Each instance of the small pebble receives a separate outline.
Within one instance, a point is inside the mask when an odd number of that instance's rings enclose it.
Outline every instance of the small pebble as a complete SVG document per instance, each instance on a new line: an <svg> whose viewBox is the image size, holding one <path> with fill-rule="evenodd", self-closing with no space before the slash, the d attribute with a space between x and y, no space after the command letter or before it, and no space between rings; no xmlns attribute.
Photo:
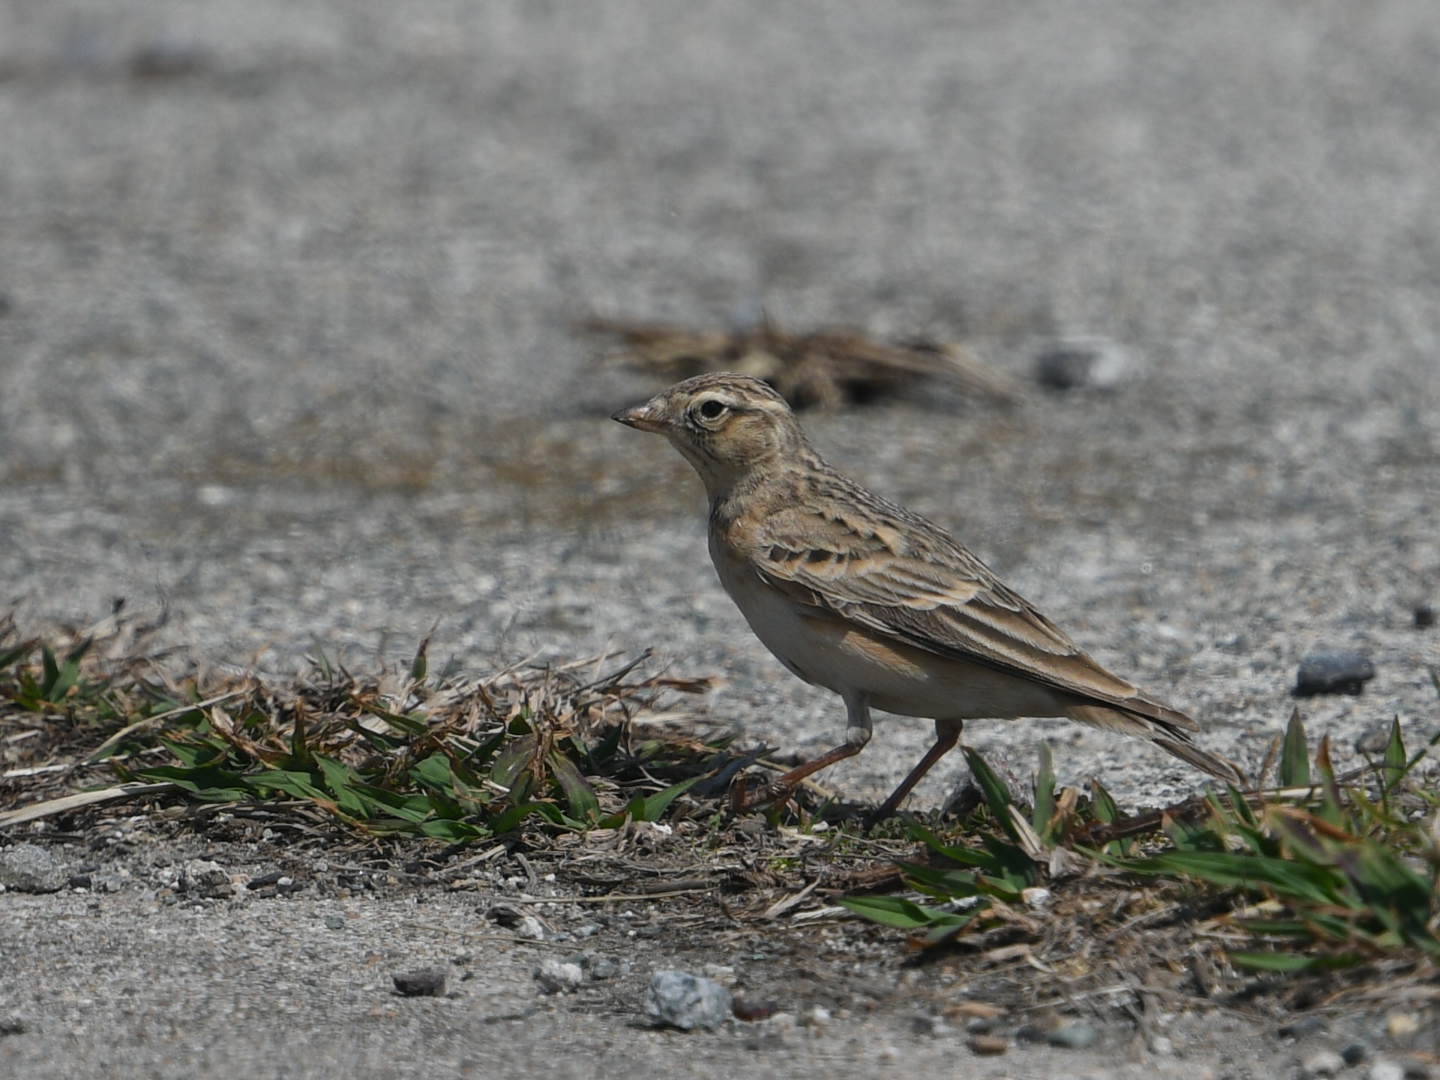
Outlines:
<svg viewBox="0 0 1440 1080"><path fill-rule="evenodd" d="M26 1022L18 1014L0 1018L0 1037L23 1034L28 1030Z"/></svg>
<svg viewBox="0 0 1440 1080"><path fill-rule="evenodd" d="M776 1015L781 1011L779 1006L776 1002L770 1001L752 1002L741 999L735 999L732 1004L732 1014L740 1021L750 1023L766 1020Z"/></svg>
<svg viewBox="0 0 1440 1080"><path fill-rule="evenodd" d="M565 962L552 958L547 958L534 970L534 977L546 993L570 993L578 989L585 978L581 968L577 963Z"/></svg>
<svg viewBox="0 0 1440 1080"><path fill-rule="evenodd" d="M1400 1064L1384 1059L1378 1059L1371 1064L1368 1073L1368 1080L1405 1080L1406 1071Z"/></svg>
<svg viewBox="0 0 1440 1080"><path fill-rule="evenodd" d="M509 930L521 939L543 941L547 936L543 925L535 916L525 913L515 906L503 903L494 905L485 911L486 918Z"/></svg>
<svg viewBox="0 0 1440 1080"><path fill-rule="evenodd" d="M661 970L652 975L645 1007L647 1014L655 1024L687 1030L698 1028L715 1029L732 1014L732 996L730 991L714 981L675 970Z"/></svg>
<svg viewBox="0 0 1440 1080"><path fill-rule="evenodd" d="M1414 1034L1419 1028L1419 1021L1416 1015L1407 1013L1393 1014L1387 1022L1387 1033L1394 1038L1404 1038Z"/></svg>
<svg viewBox="0 0 1440 1080"><path fill-rule="evenodd" d="M1361 653L1347 650L1308 654L1304 657L1299 668L1293 694L1300 697L1327 694L1347 694L1358 697L1362 692L1364 683L1374 677L1376 672L1373 663Z"/></svg>
<svg viewBox="0 0 1440 1080"><path fill-rule="evenodd" d="M104 892L111 893L120 891L124 886L126 879L126 875L118 872L106 872L91 876L92 883L91 887L93 892Z"/></svg>
<svg viewBox="0 0 1440 1080"><path fill-rule="evenodd" d="M1046 1041L1052 1045L1075 1049L1084 1049L1094 1046L1099 1040L1098 1032L1091 1026L1081 1023L1070 1023L1059 1026L1047 1034Z"/></svg>
<svg viewBox="0 0 1440 1080"><path fill-rule="evenodd" d="M182 875L184 891L207 898L225 898L233 895L234 889L229 872L216 862L207 860L191 859L184 864Z"/></svg>
<svg viewBox="0 0 1440 1080"><path fill-rule="evenodd" d="M337 915L330 915L325 917L324 924L328 929L335 930L339 930L343 928L345 924L344 917Z"/></svg>
<svg viewBox="0 0 1440 1080"><path fill-rule="evenodd" d="M926 1014L913 1016L911 1022L912 1032L917 1035L928 1036L935 1036L941 1034L945 1031L945 1025L939 1018Z"/></svg>
<svg viewBox="0 0 1440 1080"><path fill-rule="evenodd" d="M1416 607L1413 614L1415 629L1427 629L1436 625L1436 611L1434 606L1427 602Z"/></svg>
<svg viewBox="0 0 1440 1080"><path fill-rule="evenodd" d="M446 981L446 971L442 968L428 968L405 973L393 974L392 981L397 992L405 996L444 996Z"/></svg>
<svg viewBox="0 0 1440 1080"><path fill-rule="evenodd" d="M832 1020L832 1015L825 1007L816 1005L802 1012L800 1019L801 1025L808 1028L821 1029Z"/></svg>
<svg viewBox="0 0 1440 1080"><path fill-rule="evenodd" d="M1077 339L1053 343L1045 347L1036 357L1035 368L1037 381L1046 388L1062 391L1083 388L1113 390L1128 374L1132 365L1126 351L1116 343L1103 339Z"/></svg>
<svg viewBox="0 0 1440 1080"><path fill-rule="evenodd" d="M49 893L59 891L66 883L69 878L46 849L34 844L20 843L0 850L0 885L22 892L35 893Z"/></svg>
<svg viewBox="0 0 1440 1080"><path fill-rule="evenodd" d="M1303 1059L1301 1063L1302 1070L1306 1076L1314 1078L1335 1076L1345 1069L1345 1061L1340 1055L1331 1050L1326 1049L1314 1052Z"/></svg>
<svg viewBox="0 0 1440 1080"><path fill-rule="evenodd" d="M1366 1059L1369 1054L1369 1047L1363 1042L1357 1041L1347 1044L1340 1052L1341 1056L1347 1066L1354 1067Z"/></svg>
<svg viewBox="0 0 1440 1080"><path fill-rule="evenodd" d="M597 982L615 978L621 973L619 965L612 959L602 957L592 961L589 967L590 977Z"/></svg>
<svg viewBox="0 0 1440 1080"><path fill-rule="evenodd" d="M986 1035L974 1035L966 1042L973 1053L983 1056L994 1056L1006 1053L1009 1047L1008 1040L1002 1036Z"/></svg>

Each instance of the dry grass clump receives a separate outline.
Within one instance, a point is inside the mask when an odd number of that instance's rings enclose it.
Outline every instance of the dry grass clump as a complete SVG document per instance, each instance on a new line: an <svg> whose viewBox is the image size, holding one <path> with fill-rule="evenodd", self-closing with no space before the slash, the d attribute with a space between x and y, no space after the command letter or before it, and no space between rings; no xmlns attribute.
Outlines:
<svg viewBox="0 0 1440 1080"><path fill-rule="evenodd" d="M723 756L723 738L708 744L683 734L661 738L647 735L664 721L692 715L668 709L674 698L707 690L708 680L635 674L649 654L607 672L600 659L548 667L521 667L478 678L428 673L426 639L407 671L358 676L318 655L308 674L283 687L233 669L201 670L190 658L146 649L159 628L117 618L52 643L19 639L10 620L0 631L0 742L8 754L0 800L43 797L112 772L130 785L168 785L205 801L302 800L369 834L406 833L463 843L509 831L531 817L562 829L615 824L617 819L652 820L699 778L690 758ZM0 815L0 825L39 817L44 807L29 806ZM677 786L661 782L676 771L686 774Z"/></svg>
<svg viewBox="0 0 1440 1080"><path fill-rule="evenodd" d="M619 348L608 361L673 382L710 371L734 371L767 381L796 408L815 406L830 408L896 394L924 380L940 379L988 400L1011 404L1020 398L1018 385L956 344L922 341L883 343L853 329L831 329L802 334L787 333L767 321L748 329L695 331L665 324L635 323L596 318L584 323L585 330L617 339Z"/></svg>

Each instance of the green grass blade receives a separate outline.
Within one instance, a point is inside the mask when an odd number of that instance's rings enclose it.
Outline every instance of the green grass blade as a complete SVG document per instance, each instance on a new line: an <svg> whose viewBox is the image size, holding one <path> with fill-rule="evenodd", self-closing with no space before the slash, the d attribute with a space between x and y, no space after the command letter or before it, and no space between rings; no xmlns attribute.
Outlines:
<svg viewBox="0 0 1440 1080"><path fill-rule="evenodd" d="M965 747L964 752L973 776L980 787L988 807L999 823L1012 840L1018 841L1018 833L1009 816L1008 809L1012 801L1008 787L993 771L978 752L972 748Z"/></svg>
<svg viewBox="0 0 1440 1080"><path fill-rule="evenodd" d="M1038 835L1047 843L1053 839L1048 833L1055 814L1055 776L1051 751L1048 742L1041 742L1039 753L1039 768L1035 778L1032 818L1032 825Z"/></svg>
<svg viewBox="0 0 1440 1080"><path fill-rule="evenodd" d="M570 817L589 823L599 817L599 802L594 790L573 762L559 751L552 751L549 758L552 773L564 794Z"/></svg>
<svg viewBox="0 0 1440 1080"><path fill-rule="evenodd" d="M1294 973L1336 965L1327 962L1328 958L1319 956L1309 956L1294 953L1237 951L1228 954L1231 961L1240 966L1256 970L1286 973Z"/></svg>
<svg viewBox="0 0 1440 1080"><path fill-rule="evenodd" d="M1383 794L1387 796L1399 783L1407 770L1408 759L1404 745L1398 715L1393 721L1384 757L1383 769L1384 789Z"/></svg>
<svg viewBox="0 0 1440 1080"><path fill-rule="evenodd" d="M1279 778L1281 787L1294 787L1305 786L1310 783L1310 765L1307 739L1299 707L1297 705L1293 710L1285 735L1280 762Z"/></svg>

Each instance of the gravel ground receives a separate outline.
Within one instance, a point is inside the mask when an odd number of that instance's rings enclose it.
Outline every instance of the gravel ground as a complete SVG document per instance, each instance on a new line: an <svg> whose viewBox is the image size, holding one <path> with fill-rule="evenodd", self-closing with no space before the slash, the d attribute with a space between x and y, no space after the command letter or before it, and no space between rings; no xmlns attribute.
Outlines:
<svg viewBox="0 0 1440 1080"><path fill-rule="evenodd" d="M1010 410L933 395L805 422L836 465L954 531L1104 662L1203 718L1206 745L1253 764L1288 717L1299 658L1318 648L1360 649L1379 671L1363 696L1308 699L1307 725L1342 748L1398 714L1412 745L1439 732L1440 631L1415 628L1413 609L1440 596L1440 20L1423 0L1368 4L788 5L115 3L0 4L0 602L28 624L97 619L119 595L135 606L169 605L175 637L218 659L289 673L316 642L355 665L404 656L435 625L433 652L470 665L653 647L685 673L725 675L712 710L758 739L813 754L841 737L839 702L790 678L749 635L708 568L699 485L669 447L602 419L652 386L586 366L592 345L571 330L587 312L711 325L770 316L791 329L837 323L958 340L1023 381L1042 342L1080 334L1118 341L1134 363L1114 391L1041 392ZM5 986L33 1031L0 1043L25 1074L215 1075L245 1060L274 1075L395 1074L495 1041L474 998L409 1003L377 1027L342 951L319 950L319 987L278 997L280 950L257 950L244 980L169 1020L190 1039L173 1052L121 1037L192 997L199 945L178 915L123 892L105 900L0 898L7 934L22 925L45 994ZM1149 748L1053 722L972 725L966 738L1028 774L1039 739L1052 741L1062 781L1100 774L1125 802L1149 805L1192 791L1198 777ZM513 1068L656 1067L722 1070L748 1052L717 1035L714 1053L560 1008L514 1025ZM867 752L825 776L851 798L880 797L921 750L925 724L883 719ZM872 1058L793 1039L777 1076L812 1054L836 1075L861 1075ZM954 1064L922 1054L896 1011L862 1045L899 1045L919 1076ZM423 953L397 907L377 920L373 948ZM138 974L133 1014L75 955ZM528 1000L528 970L500 963L484 980ZM915 798L932 805L960 778L960 764L939 768ZM274 1028L273 1050L230 1019L237 1009ZM254 914L258 933L281 935L296 909ZM1000 1060L995 1075L1048 1075L1048 1065ZM1257 1049L1251 1075L1278 1075Z"/></svg>

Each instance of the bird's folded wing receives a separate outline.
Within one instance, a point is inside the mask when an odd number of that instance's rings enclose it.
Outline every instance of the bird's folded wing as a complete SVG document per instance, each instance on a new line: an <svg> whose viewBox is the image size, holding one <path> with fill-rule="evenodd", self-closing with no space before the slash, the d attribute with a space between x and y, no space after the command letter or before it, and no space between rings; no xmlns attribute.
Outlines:
<svg viewBox="0 0 1440 1080"><path fill-rule="evenodd" d="M937 527L908 513L903 522L883 519L858 522L849 516L796 511L777 514L756 527L750 538L763 579L798 602L837 614L866 628L937 654L983 664L1086 698L1119 706L1188 730L1199 728L1191 718L1145 695L1133 685L1107 671L1072 642L1067 635L1004 584L985 565Z"/></svg>

